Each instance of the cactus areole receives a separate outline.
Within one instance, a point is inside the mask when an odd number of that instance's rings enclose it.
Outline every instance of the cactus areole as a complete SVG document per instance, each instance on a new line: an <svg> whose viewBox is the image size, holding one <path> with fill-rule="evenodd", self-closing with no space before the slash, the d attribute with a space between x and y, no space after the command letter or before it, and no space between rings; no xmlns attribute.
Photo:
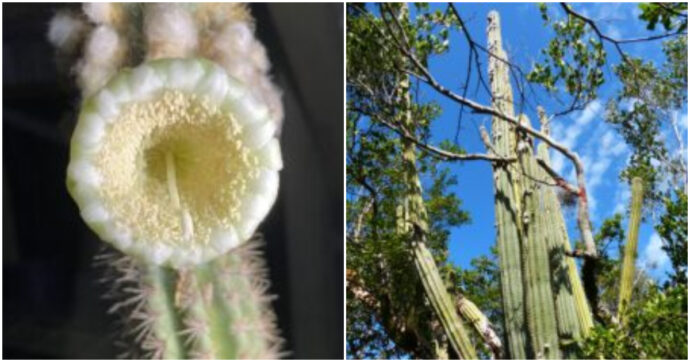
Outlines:
<svg viewBox="0 0 690 362"><path fill-rule="evenodd" d="M100 237L122 251L159 265L169 265L177 268L199 264L224 253L248 240L269 211L276 198L282 161L276 133L276 124L270 120L267 105L252 97L245 85L234 79L215 63L199 58L154 60L116 74L104 87L83 102L77 125L71 140L70 161L67 172L68 189L78 205L83 219Z"/></svg>

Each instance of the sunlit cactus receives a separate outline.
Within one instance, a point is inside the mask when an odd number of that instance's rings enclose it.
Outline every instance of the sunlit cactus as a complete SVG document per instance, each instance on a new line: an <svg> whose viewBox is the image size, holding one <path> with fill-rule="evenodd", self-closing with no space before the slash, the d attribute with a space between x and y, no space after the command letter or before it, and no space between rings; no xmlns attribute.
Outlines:
<svg viewBox="0 0 690 362"><path fill-rule="evenodd" d="M559 200L553 187L542 187L541 196L543 207L542 217L544 218L543 224L546 228L547 244L552 274L552 281L555 298L559 335L564 357L572 357L574 342L585 336L593 325L591 313L578 272L575 260L567 255L571 251L571 247L561 209ZM550 159L548 149L548 145L542 142L538 147L537 156L546 166L550 167ZM548 121L542 108L538 106L542 133L549 134ZM551 184L551 179L544 170L540 170L540 179Z"/></svg>
<svg viewBox="0 0 690 362"><path fill-rule="evenodd" d="M526 325L524 313L524 302L520 240L519 216L520 212L517 191L519 186L516 174L510 172L505 164L495 164L493 175L495 194L496 239L498 251L505 327L508 357L515 359L527 359L527 346ZM507 58L501 42L500 18L497 12L491 11L488 17L488 48L495 56L489 57L489 73L492 95L492 107L509 116L513 116L513 97L506 63L500 60ZM515 157L516 144L515 127L497 117L492 117L492 146L496 154L506 157Z"/></svg>
<svg viewBox="0 0 690 362"><path fill-rule="evenodd" d="M555 359L560 358L560 350L553 293L551 281L551 268L547 246L547 220L543 216L543 211L541 201L541 184L535 181L535 177L538 173L537 164L533 154L532 139L520 133L517 145L520 171L526 176L520 178L522 192L520 202L523 207L520 215L522 232L522 255L525 301L525 313L532 351L535 358ZM531 128L529 120L525 115L520 115L520 123Z"/></svg>
<svg viewBox="0 0 690 362"><path fill-rule="evenodd" d="M618 308L618 317L621 323L625 323L626 310L629 306L631 298L635 273L635 262L637 255L638 237L644 193L643 182L641 178L635 177L632 181L632 197L627 238L623 257L620 284Z"/></svg>

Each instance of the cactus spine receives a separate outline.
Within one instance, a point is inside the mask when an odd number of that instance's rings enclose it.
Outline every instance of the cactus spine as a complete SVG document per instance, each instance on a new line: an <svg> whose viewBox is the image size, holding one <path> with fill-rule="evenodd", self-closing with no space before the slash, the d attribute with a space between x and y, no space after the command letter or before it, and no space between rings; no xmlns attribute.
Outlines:
<svg viewBox="0 0 690 362"><path fill-rule="evenodd" d="M495 211L502 294L508 357L515 359L527 359L527 338L525 330L523 283L520 256L519 226L518 228L519 216L518 202L514 192L517 181L504 165L494 165ZM492 95L492 107L509 116L513 116L513 98L506 64L497 58L507 59L501 44L500 19L497 12L491 11L488 17L488 47L494 56L489 57L489 73ZM515 156L516 143L514 126L494 116L492 122L493 149L498 155L506 157Z"/></svg>
<svg viewBox="0 0 690 362"><path fill-rule="evenodd" d="M641 212L644 192L643 185L641 178L635 177L632 181L632 199L627 239L623 258L619 296L618 311L618 319L625 324L625 310L629 305L632 294L633 284L635 269L635 262L637 254L638 236L639 227L641 219Z"/></svg>

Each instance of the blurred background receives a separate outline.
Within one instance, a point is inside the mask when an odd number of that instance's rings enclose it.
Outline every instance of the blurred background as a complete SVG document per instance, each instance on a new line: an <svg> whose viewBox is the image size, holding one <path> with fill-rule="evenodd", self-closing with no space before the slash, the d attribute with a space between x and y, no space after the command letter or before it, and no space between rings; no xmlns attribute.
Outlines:
<svg viewBox="0 0 690 362"><path fill-rule="evenodd" d="M84 224L65 187L65 171L68 160L68 142L79 103L78 93L73 80L58 73L53 50L46 39L47 25L54 12L61 7L80 5L3 3L3 163L2 168L3 236L2 296L3 314L3 358L63 358L86 359L113 358L120 352L113 344L115 322L107 313L108 303L101 298L105 288L97 282L101 272L90 266L102 243ZM343 211L343 4L253 4L251 9L257 23L257 35L265 45L272 61L275 81L284 91L285 120L281 140L284 163L278 200L268 218L260 228L266 237L265 253L270 270L273 293L277 295L274 306L290 358L343 358Z"/></svg>

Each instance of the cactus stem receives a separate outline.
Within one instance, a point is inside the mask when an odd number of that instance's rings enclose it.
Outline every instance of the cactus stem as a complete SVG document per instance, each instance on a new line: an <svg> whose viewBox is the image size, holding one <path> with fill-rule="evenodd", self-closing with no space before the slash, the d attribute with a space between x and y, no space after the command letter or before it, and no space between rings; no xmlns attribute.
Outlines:
<svg viewBox="0 0 690 362"><path fill-rule="evenodd" d="M153 316L152 320L154 325L153 330L154 334L162 343L162 358L169 359L182 359L187 358L181 337L178 333L182 324L180 316L175 306L175 275L174 271L168 268L154 265L147 266L147 283L151 285L152 290L149 302L149 307ZM141 333L145 333L143 329Z"/></svg>
<svg viewBox="0 0 690 362"><path fill-rule="evenodd" d="M635 177L632 181L632 199L627 239L622 265L618 309L618 318L623 325L625 322L625 310L629 305L632 296L633 282L635 271L635 261L637 252L638 240L638 234L641 217L644 190L641 178Z"/></svg>

